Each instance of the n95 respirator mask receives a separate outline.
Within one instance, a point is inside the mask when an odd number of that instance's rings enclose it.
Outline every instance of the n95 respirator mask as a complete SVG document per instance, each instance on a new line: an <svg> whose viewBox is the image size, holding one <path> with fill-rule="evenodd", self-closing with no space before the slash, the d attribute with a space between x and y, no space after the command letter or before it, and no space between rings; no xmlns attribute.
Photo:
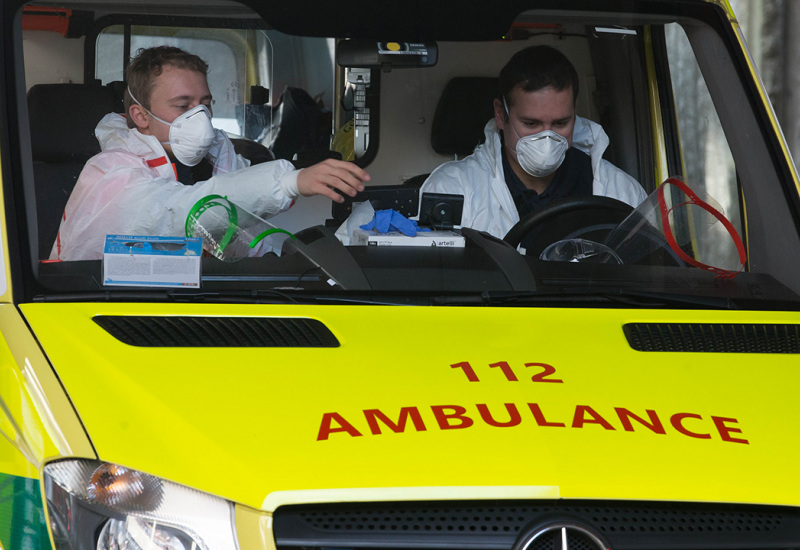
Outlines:
<svg viewBox="0 0 800 550"><path fill-rule="evenodd" d="M505 105L508 124L518 139L514 152L521 167L528 174L535 177L545 177L555 172L562 164L569 146L568 139L552 130L547 130L523 137L519 136L511 121L507 105Z"/></svg>
<svg viewBox="0 0 800 550"><path fill-rule="evenodd" d="M178 161L187 166L195 166L204 158L212 146L215 136L215 130L211 123L211 113L206 105L198 105L180 115L171 123L167 122L155 115L147 109L131 94L129 89L128 91L134 101L139 105L152 117L163 124L169 126L169 142L162 142L162 145L170 145L173 154Z"/></svg>
<svg viewBox="0 0 800 550"><path fill-rule="evenodd" d="M517 160L524 171L529 174L536 177L545 177L555 172L564 161L566 152L569 148L567 139L551 129L542 132L519 139L516 145Z"/></svg>

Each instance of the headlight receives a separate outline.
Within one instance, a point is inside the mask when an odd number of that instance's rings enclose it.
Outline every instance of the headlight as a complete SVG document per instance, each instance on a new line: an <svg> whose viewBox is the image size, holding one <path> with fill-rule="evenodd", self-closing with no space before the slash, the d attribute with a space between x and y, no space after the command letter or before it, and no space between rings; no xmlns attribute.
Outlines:
<svg viewBox="0 0 800 550"><path fill-rule="evenodd" d="M134 470L114 464L85 460L66 460L49 464L44 467L44 481L49 521L57 550L237 550L232 504L222 499Z"/></svg>

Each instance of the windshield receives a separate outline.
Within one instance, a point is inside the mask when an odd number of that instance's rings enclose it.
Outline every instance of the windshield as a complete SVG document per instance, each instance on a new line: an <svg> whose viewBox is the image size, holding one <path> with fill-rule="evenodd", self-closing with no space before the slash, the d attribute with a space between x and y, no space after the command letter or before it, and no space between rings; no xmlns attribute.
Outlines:
<svg viewBox="0 0 800 550"><path fill-rule="evenodd" d="M650 3L646 13L578 10L526 10L508 20L505 34L490 37L426 31L400 42L379 41L338 19L323 36L317 21L307 37L267 19L236 3L128 5L67 2L28 6L21 13L26 102L18 111L30 153L20 185L30 207L22 221L30 238L29 299L265 300L448 305L679 307L798 309L797 262L798 231L793 203L797 190L784 150L752 85L743 54L729 49L725 14L715 6L699 6L692 17L676 15L669 3ZM63 34L41 26L44 14L71 21ZM192 56L163 60L170 47Z"/></svg>

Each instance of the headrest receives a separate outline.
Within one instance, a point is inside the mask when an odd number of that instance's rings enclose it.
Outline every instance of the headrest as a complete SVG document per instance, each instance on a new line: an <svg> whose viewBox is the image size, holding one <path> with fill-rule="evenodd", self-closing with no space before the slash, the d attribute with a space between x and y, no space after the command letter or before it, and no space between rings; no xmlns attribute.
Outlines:
<svg viewBox="0 0 800 550"><path fill-rule="evenodd" d="M494 116L493 101L497 93L497 78L489 77L455 77L449 81L440 97L433 120L431 141L433 149L440 154L465 156L471 154L476 146L484 141L484 126Z"/></svg>
<svg viewBox="0 0 800 550"><path fill-rule="evenodd" d="M98 84L37 84L30 88L27 96L29 112L33 159L37 161L54 162L84 162L101 150L94 132L96 125L104 115L114 111L114 96L112 90Z"/></svg>
<svg viewBox="0 0 800 550"><path fill-rule="evenodd" d="M309 93L303 89L294 87L286 87L280 96L280 104L272 113L272 128L263 142L268 146L276 158L290 160L297 154L308 151L328 150L331 124L326 113Z"/></svg>

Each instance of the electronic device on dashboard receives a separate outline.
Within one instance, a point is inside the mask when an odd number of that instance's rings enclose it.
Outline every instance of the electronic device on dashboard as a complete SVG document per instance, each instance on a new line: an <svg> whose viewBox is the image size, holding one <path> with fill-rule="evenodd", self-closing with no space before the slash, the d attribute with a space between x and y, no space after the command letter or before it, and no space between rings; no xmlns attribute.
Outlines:
<svg viewBox="0 0 800 550"><path fill-rule="evenodd" d="M352 212L353 207L359 203L369 201L376 211L387 209L395 210L407 218L412 218L417 215L419 203L419 188L401 185L389 185L387 186L371 186L360 192L354 197L350 197L341 193L345 199L343 203L332 202L332 225L339 225L345 221Z"/></svg>
<svg viewBox="0 0 800 550"><path fill-rule="evenodd" d="M455 226L461 224L464 199L463 195L435 193L423 193L420 206L419 221L419 225L441 230L451 229Z"/></svg>

